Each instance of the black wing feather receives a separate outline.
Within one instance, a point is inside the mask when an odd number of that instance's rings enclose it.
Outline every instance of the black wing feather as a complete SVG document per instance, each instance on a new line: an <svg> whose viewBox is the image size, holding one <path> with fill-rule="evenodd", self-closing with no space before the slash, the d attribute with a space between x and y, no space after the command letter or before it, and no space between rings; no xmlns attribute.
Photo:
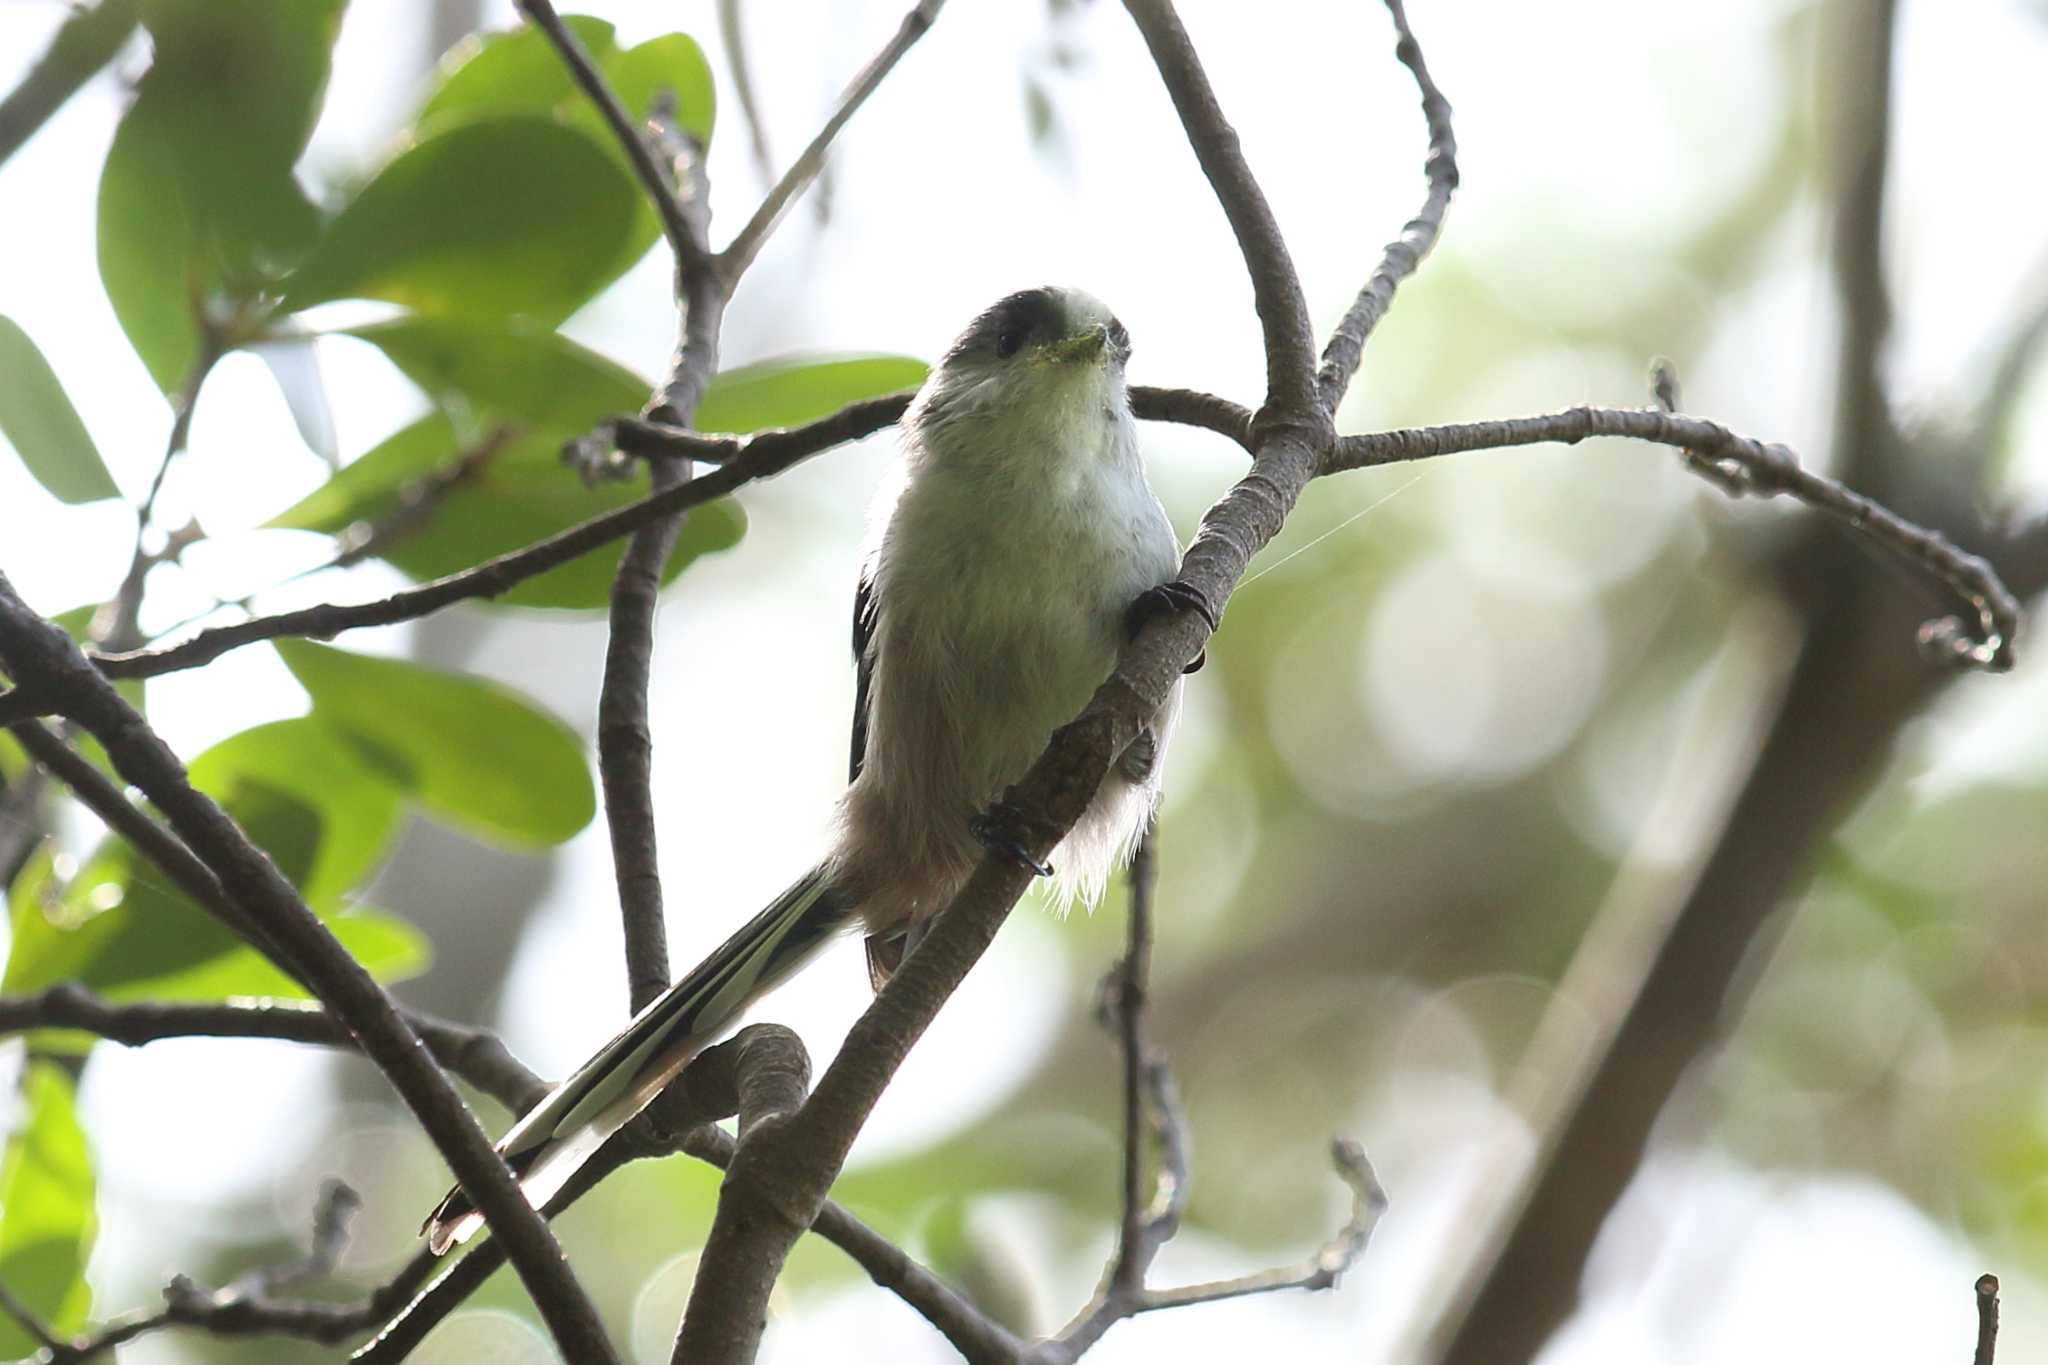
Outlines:
<svg viewBox="0 0 2048 1365"><path fill-rule="evenodd" d="M869 725L871 684L873 669L869 648L877 624L879 605L875 592L871 566L864 566L857 586L852 623L852 646L857 670L855 704L851 729L849 783L859 777L864 764Z"/></svg>

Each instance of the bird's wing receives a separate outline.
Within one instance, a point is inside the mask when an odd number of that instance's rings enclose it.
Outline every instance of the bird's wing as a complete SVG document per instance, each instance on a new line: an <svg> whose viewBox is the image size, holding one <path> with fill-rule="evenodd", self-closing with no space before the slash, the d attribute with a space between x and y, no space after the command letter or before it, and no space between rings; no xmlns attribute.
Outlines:
<svg viewBox="0 0 2048 1365"><path fill-rule="evenodd" d="M879 606L873 579L873 564L863 566L857 587L852 621L852 647L857 670L855 703L851 729L849 784L860 776L865 758L869 725L870 699L873 666L869 650L877 623Z"/></svg>
<svg viewBox="0 0 2048 1365"><path fill-rule="evenodd" d="M852 627L852 643L857 672L855 705L851 729L849 783L859 778L865 761L869 728L873 663L870 648L878 622L879 602L875 589L872 562L863 567L856 591ZM871 986L878 992L902 960L906 945L905 934L900 928L871 934L866 937L865 946Z"/></svg>

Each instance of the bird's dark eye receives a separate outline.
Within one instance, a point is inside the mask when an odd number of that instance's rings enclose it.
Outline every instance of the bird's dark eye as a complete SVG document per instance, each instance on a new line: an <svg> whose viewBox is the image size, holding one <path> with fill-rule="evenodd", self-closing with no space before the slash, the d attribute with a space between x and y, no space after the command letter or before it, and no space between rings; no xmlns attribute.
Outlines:
<svg viewBox="0 0 2048 1365"><path fill-rule="evenodd" d="M1015 355L1022 347L1026 333L1024 328L1016 324L1011 324L1003 329L997 336L995 343L995 355L1001 359L1007 359Z"/></svg>

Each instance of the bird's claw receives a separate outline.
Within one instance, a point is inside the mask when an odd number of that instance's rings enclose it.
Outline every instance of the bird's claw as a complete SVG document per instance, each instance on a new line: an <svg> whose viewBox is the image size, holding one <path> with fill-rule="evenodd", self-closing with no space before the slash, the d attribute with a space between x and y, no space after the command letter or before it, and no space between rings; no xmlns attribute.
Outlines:
<svg viewBox="0 0 2048 1365"><path fill-rule="evenodd" d="M1206 622L1212 634L1218 627L1218 616L1202 591L1182 580L1174 579L1157 585L1139 594L1126 613L1127 636L1133 639L1154 616L1170 611L1183 609L1195 611ZM1190 674L1199 670L1206 662L1206 650L1202 650L1182 671Z"/></svg>
<svg viewBox="0 0 2048 1365"><path fill-rule="evenodd" d="M999 802L997 807L972 817L969 822L969 830L985 848L1003 855L1040 877L1052 877L1055 870L1050 864L1037 859L1015 839L1002 831L998 817L1002 809Z"/></svg>

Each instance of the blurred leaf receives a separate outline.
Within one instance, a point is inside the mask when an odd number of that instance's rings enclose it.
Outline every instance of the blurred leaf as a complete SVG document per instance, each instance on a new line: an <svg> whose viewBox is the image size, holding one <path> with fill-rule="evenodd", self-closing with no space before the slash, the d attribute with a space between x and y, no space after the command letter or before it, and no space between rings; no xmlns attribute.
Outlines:
<svg viewBox="0 0 2048 1365"><path fill-rule="evenodd" d="M355 907L324 921L347 951L379 981L387 984L414 978L426 970L432 959L431 943L419 929L396 915L375 908ZM308 992L254 949L244 945L184 971L157 978L150 983L150 997L164 999L217 1000L237 997L308 998Z"/></svg>
<svg viewBox="0 0 2048 1365"><path fill-rule="evenodd" d="M123 840L111 837L64 883L48 850L41 850L17 879L11 895L12 941L1 990L24 992L75 979L115 999L142 997L218 998L226 994L301 993ZM313 717L263 725L233 736L201 754L190 766L193 784L216 799L323 917L343 909L348 893L369 880L388 849L400 816L400 792L348 737ZM358 930L378 955L372 971L407 972L416 969L416 945L375 924Z"/></svg>
<svg viewBox="0 0 2048 1365"><path fill-rule="evenodd" d="M285 287L284 308L293 311L338 298L382 299L433 314L500 316L523 314L551 323L566 317L631 263L620 259L635 229L638 190L619 163L590 136L540 116L514 115L463 123L409 147L378 172L342 212Z"/></svg>
<svg viewBox="0 0 2048 1365"><path fill-rule="evenodd" d="M595 812L595 795L582 742L571 729L507 687L481 679L436 671L406 661L366 657L308 641L278 640L275 647L312 698L316 717L346 733L373 762L425 807L456 826L518 845L559 843L584 828Z"/></svg>
<svg viewBox="0 0 2048 1365"><path fill-rule="evenodd" d="M143 16L154 42L154 60L116 133L103 168L98 199L98 260L103 283L122 327L161 389L170 394L184 386L198 358L201 316L223 320L257 297L310 246L318 231L318 215L291 175L320 107L343 0L154 0Z"/></svg>
<svg viewBox="0 0 2048 1365"><path fill-rule="evenodd" d="M559 460L564 433L560 431L512 438L486 463L450 488L423 525L384 544L376 553L416 579L425 580L464 570L498 555L513 551L645 495L644 479L589 488ZM275 527L337 533L356 522L378 523L392 514L421 479L457 464L465 450L450 419L434 415L405 428L342 470L328 484L266 524ZM625 543L623 539L524 582L494 600L504 605L598 610L606 604ZM691 510L664 579L671 580L699 555L731 548L743 537L747 521L739 505L729 497Z"/></svg>
<svg viewBox="0 0 2048 1365"><path fill-rule="evenodd" d="M331 406L312 337L293 337L262 343L249 347L269 369L304 444L330 468L339 465L339 445Z"/></svg>
<svg viewBox="0 0 2048 1365"><path fill-rule="evenodd" d="M591 121L587 126L600 129L595 108L576 84L544 35L528 26L465 41L444 60L442 81L427 99L414 123L423 133L438 131L459 120L521 112ZM645 118L659 89L675 91L678 123L704 143L710 140L715 115L715 89L710 68L699 45L689 36L675 32L621 51L611 22L582 15L564 15L563 20L595 62L628 113Z"/></svg>
<svg viewBox="0 0 2048 1365"><path fill-rule="evenodd" d="M34 477L53 495L65 503L78 504L118 495L118 491L82 421L43 354L28 335L11 319L0 315L0 429Z"/></svg>
<svg viewBox="0 0 2048 1365"><path fill-rule="evenodd" d="M541 115L581 130L631 175L625 152L595 106L576 84L544 35L528 26L462 44L449 55L441 85L430 95L415 123L418 136L429 137L468 120L516 114ZM583 16L564 16L564 21L585 48L628 113L638 121L649 117L659 91L675 93L677 123L707 145L714 123L714 84L709 64L696 41L681 33L663 35L622 52L609 22ZM661 234L660 221L643 193L636 193L634 224L615 262L620 273L641 257Z"/></svg>
<svg viewBox="0 0 2048 1365"><path fill-rule="evenodd" d="M401 791L381 768L367 759L345 733L316 716L267 723L228 737L195 759L189 768L194 784L232 809L240 808L245 790L285 792L315 815L319 822L317 845L294 882L312 909L323 915L341 909L348 893L366 883L385 857L402 819Z"/></svg>
<svg viewBox="0 0 2048 1365"><path fill-rule="evenodd" d="M786 357L722 372L715 377L697 413L696 426L705 431L745 433L771 427L797 425L821 418L852 402L919 386L929 371L923 362L909 357L878 355L817 358Z"/></svg>
<svg viewBox="0 0 2048 1365"><path fill-rule="evenodd" d="M0 1166L0 1283L60 1337L83 1328L92 1298L84 1273L96 1234L95 1185L89 1150L75 1111L70 1080L57 1065L39 1062L29 1065L23 1083L24 1120L9 1138ZM12 1359L33 1355L39 1346L14 1321L0 1314L0 1357Z"/></svg>
<svg viewBox="0 0 2048 1365"><path fill-rule="evenodd" d="M438 131L461 119L516 113L551 113L580 95L570 75L544 34L527 25L508 30L469 37L452 49L441 61L441 79L420 109L414 124L423 132ZM607 20L572 14L561 16L564 24L599 64L617 53L614 26Z"/></svg>
<svg viewBox="0 0 2048 1365"><path fill-rule="evenodd" d="M65 885L47 859L17 880L12 899L13 938L2 989L11 993L34 992L61 981L76 980L115 1000L157 995L159 984L242 948L240 940L178 889L124 839L106 840ZM318 854L320 819L312 809L284 792L245 781L227 811L294 884L303 878Z"/></svg>
<svg viewBox="0 0 2048 1365"><path fill-rule="evenodd" d="M574 436L607 417L640 408L653 386L630 372L553 331L506 319L410 317L347 330L347 334L371 343L443 407L517 418ZM564 468L564 479L575 483L573 474Z"/></svg>

